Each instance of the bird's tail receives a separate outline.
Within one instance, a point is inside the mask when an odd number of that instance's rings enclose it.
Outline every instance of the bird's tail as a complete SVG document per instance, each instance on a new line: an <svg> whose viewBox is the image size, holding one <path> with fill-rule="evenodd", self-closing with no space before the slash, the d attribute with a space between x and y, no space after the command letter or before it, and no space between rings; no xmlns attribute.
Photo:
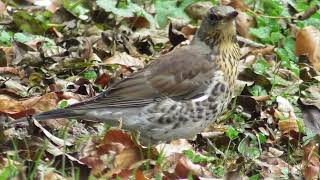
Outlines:
<svg viewBox="0 0 320 180"><path fill-rule="evenodd" d="M40 121L43 120L49 119L64 118L77 117L83 115L83 113L74 111L74 110L66 108L67 109L57 109L45 112L32 116L35 119ZM9 123L9 125L12 125L20 123L26 122L28 118L26 117L22 117L24 118L21 118Z"/></svg>

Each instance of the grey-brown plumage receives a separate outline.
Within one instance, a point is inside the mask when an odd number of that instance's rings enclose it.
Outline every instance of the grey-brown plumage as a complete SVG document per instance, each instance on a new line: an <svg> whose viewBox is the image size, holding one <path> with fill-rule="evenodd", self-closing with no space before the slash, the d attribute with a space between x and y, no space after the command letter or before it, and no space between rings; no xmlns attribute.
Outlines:
<svg viewBox="0 0 320 180"><path fill-rule="evenodd" d="M208 124L216 119L226 108L231 99L238 70L238 62L240 55L239 48L236 42L236 32L234 20L237 14L233 8L226 6L218 6L210 9L204 18L195 36L190 45L175 50L161 57L147 66L147 67L135 73L113 85L103 93L87 101L72 105L64 109L55 110L39 114L34 116L37 120L67 117L74 117L85 119L96 120L115 124L121 119L124 128L130 130L140 130L142 143L155 143L159 141L166 141L179 138L190 138L203 130Z"/></svg>

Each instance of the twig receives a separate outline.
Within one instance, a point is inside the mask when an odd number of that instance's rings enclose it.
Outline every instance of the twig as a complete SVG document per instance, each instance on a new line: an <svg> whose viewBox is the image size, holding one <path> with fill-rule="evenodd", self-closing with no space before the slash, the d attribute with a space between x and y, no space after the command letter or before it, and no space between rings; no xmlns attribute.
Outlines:
<svg viewBox="0 0 320 180"><path fill-rule="evenodd" d="M267 95L263 96L250 96L257 101L266 101L271 99L270 96Z"/></svg>
<svg viewBox="0 0 320 180"><path fill-rule="evenodd" d="M256 42L249 39L247 39L241 36L237 36L238 43L239 42L241 42L251 47L258 48L264 48L267 46Z"/></svg>
<svg viewBox="0 0 320 180"><path fill-rule="evenodd" d="M316 13L320 8L320 4L318 4L316 5L311 7L307 10L301 15L298 16L298 20L305 20L307 19Z"/></svg>
<svg viewBox="0 0 320 180"><path fill-rule="evenodd" d="M253 14L255 16L260 16L265 18L274 19L297 19L296 17L288 16L272 16L261 14L259 14L255 12L248 8L248 9L245 10L248 11L248 12Z"/></svg>
<svg viewBox="0 0 320 180"><path fill-rule="evenodd" d="M0 25L8 25L12 23L14 21L10 20L4 20L6 21L2 21L1 20Z"/></svg>

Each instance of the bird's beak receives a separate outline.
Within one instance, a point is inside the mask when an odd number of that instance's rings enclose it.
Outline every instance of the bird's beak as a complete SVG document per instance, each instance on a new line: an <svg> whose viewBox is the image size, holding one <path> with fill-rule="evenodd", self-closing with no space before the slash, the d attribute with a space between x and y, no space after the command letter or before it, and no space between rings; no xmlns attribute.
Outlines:
<svg viewBox="0 0 320 180"><path fill-rule="evenodd" d="M236 18L236 17L239 13L236 11L234 11L226 15L226 19L231 20Z"/></svg>

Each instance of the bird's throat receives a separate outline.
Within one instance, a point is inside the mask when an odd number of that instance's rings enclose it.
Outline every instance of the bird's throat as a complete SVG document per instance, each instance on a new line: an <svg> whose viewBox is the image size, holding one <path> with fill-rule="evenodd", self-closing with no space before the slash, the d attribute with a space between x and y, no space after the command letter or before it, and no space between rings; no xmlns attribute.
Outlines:
<svg viewBox="0 0 320 180"><path fill-rule="evenodd" d="M213 33L209 35L205 32L199 30L193 40L191 44L202 44L211 51L211 56L214 56L214 62L224 74L225 81L229 83L232 88L235 82L238 72L238 62L240 58L240 49L237 43L236 36L236 34L229 31L222 33L217 31L217 33Z"/></svg>

